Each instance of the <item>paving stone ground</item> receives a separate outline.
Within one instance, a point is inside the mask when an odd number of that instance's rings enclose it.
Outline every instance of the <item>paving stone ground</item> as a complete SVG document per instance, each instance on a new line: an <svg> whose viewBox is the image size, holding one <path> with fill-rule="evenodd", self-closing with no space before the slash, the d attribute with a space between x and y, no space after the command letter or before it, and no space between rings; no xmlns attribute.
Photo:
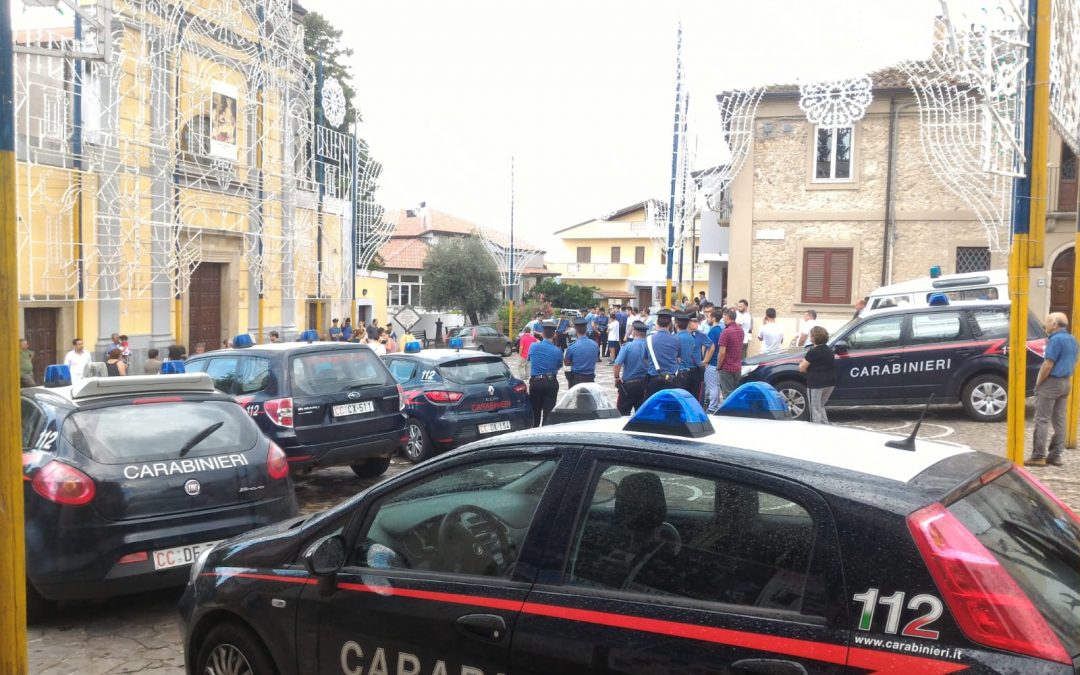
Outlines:
<svg viewBox="0 0 1080 675"><path fill-rule="evenodd" d="M82 603L65 606L58 618L28 630L28 647L31 673L47 675L126 673L148 672L175 675L183 674L183 662L176 605L181 591L177 589L118 598L100 603ZM1006 428L1004 423L988 424L974 422L966 418L959 406L934 406L928 413L919 437L949 443L963 444L984 452L1005 456ZM319 511L342 501L375 481L357 479L348 468L320 471L299 482L296 489L304 513ZM906 436L918 418L921 408L868 406L856 409L838 409L829 411L833 423L864 428ZM1080 452L1068 451L1064 468L1037 468L1032 471L1075 509L1080 510ZM615 396L610 363L605 360L597 367L597 381ZM386 476L399 473L411 465L396 459ZM1029 420L1026 438L1030 448L1031 425ZM517 356L507 359L512 368L516 366ZM1030 400L1027 415L1030 420L1034 416Z"/></svg>

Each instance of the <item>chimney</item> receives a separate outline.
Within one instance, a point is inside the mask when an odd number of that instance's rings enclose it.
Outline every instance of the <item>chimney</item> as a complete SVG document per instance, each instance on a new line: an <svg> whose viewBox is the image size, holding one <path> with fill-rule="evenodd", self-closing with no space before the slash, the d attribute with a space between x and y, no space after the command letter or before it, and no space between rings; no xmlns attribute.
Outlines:
<svg viewBox="0 0 1080 675"><path fill-rule="evenodd" d="M429 229L430 226L429 211L426 205L426 201L421 201L419 205L419 214L421 221L422 228L425 230Z"/></svg>

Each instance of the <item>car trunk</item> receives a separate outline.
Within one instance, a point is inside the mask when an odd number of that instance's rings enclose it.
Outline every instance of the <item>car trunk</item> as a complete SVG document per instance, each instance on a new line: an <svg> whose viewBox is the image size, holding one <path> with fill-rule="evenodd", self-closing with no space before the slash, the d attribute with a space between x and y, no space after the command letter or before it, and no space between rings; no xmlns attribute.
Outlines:
<svg viewBox="0 0 1080 675"><path fill-rule="evenodd" d="M129 404L87 409L69 416L62 427L65 440L75 448L78 468L94 479L96 491L92 506L104 519L125 520L230 506L265 497L271 488L267 465L268 444L247 415L233 401L181 400L175 397L164 397L145 404Z"/></svg>
<svg viewBox="0 0 1080 675"><path fill-rule="evenodd" d="M439 373L443 379L459 386L464 395L453 407L460 412L492 412L514 407L514 398L512 389L511 374L501 358L492 356L462 358L439 365Z"/></svg>
<svg viewBox="0 0 1080 675"><path fill-rule="evenodd" d="M374 352L363 348L352 350L339 350L296 355L292 357L289 369L296 437L301 444L315 444L390 431L399 425L400 403L398 386Z"/></svg>

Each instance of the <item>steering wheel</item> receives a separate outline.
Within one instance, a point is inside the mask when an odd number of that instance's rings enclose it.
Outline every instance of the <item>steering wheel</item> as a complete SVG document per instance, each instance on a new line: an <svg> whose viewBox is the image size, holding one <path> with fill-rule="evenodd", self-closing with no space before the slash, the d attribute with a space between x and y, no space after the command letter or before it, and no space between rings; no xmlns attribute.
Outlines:
<svg viewBox="0 0 1080 675"><path fill-rule="evenodd" d="M509 543L501 520L490 511L474 505L461 505L453 509L442 518L438 530L438 550L453 572L473 574L501 575L511 564ZM465 515L473 515L472 522L466 523Z"/></svg>

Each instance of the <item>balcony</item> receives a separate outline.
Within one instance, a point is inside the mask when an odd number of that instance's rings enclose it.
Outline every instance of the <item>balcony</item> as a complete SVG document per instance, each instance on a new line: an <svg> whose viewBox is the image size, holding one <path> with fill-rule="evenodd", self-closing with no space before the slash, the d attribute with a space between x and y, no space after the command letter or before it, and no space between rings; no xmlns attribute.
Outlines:
<svg viewBox="0 0 1080 675"><path fill-rule="evenodd" d="M548 262L547 268L565 278L572 279L625 279L629 275L627 263L558 263Z"/></svg>
<svg viewBox="0 0 1080 675"><path fill-rule="evenodd" d="M1047 172L1048 190L1048 211L1052 213L1076 213L1078 200L1077 199L1078 191L1076 157L1071 157L1061 167L1053 166L1049 167Z"/></svg>

